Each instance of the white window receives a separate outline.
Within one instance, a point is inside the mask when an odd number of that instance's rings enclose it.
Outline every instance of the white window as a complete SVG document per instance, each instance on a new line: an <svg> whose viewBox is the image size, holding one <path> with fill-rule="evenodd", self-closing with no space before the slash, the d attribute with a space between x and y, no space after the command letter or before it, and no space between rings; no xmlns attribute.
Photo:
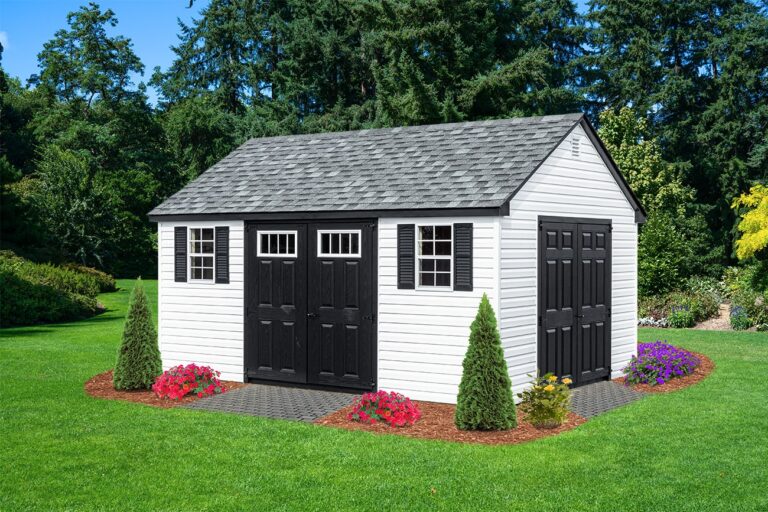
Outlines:
<svg viewBox="0 0 768 512"><path fill-rule="evenodd" d="M297 231L259 231L258 241L257 256L262 257L297 257Z"/></svg>
<svg viewBox="0 0 768 512"><path fill-rule="evenodd" d="M360 230L318 230L318 237L317 241L319 257L360 257L360 238L361 234Z"/></svg>
<svg viewBox="0 0 768 512"><path fill-rule="evenodd" d="M190 248L189 252L190 264L190 280L213 281L214 277L214 228L190 228Z"/></svg>
<svg viewBox="0 0 768 512"><path fill-rule="evenodd" d="M452 225L423 225L418 227L417 240L418 270L419 272L418 281L420 287L451 287L452 263Z"/></svg>

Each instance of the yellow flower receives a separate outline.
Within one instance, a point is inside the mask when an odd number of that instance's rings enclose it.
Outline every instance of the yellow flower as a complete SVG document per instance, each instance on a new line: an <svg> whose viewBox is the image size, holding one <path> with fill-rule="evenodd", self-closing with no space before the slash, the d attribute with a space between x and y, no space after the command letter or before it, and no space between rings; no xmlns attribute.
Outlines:
<svg viewBox="0 0 768 512"><path fill-rule="evenodd" d="M544 388L544 390L548 392L552 392L555 388L551 383Z"/></svg>
<svg viewBox="0 0 768 512"><path fill-rule="evenodd" d="M564 378L562 381L562 383L568 385L572 383L572 380L568 378Z"/></svg>
<svg viewBox="0 0 768 512"><path fill-rule="evenodd" d="M552 375L548 377L548 380L551 382L555 382L557 380L557 376L553 375Z"/></svg>

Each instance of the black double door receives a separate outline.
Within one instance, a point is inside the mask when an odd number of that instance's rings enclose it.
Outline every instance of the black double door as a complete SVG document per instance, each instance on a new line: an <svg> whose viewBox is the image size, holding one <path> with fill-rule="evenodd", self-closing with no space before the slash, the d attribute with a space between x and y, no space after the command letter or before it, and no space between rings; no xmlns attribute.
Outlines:
<svg viewBox="0 0 768 512"><path fill-rule="evenodd" d="M374 236L373 224L369 222L350 223L322 223L250 224L247 229L245 358L246 374L249 379L256 379L371 390L374 385L374 308L375 268L373 258Z"/></svg>
<svg viewBox="0 0 768 512"><path fill-rule="evenodd" d="M538 351L539 371L543 374L549 372L572 379L577 386L609 377L611 356L611 225L607 222L583 219L548 219L540 221L539 240L539 308Z"/></svg>

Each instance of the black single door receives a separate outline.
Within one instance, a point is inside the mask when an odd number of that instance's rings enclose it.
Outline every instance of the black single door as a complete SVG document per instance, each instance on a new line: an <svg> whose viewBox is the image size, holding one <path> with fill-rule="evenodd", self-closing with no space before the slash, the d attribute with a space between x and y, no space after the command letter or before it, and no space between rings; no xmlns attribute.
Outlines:
<svg viewBox="0 0 768 512"><path fill-rule="evenodd" d="M578 383L583 383L608 377L610 370L610 295L611 283L610 260L610 226L605 224L594 224L580 223L578 227L578 245L579 257L578 288L580 296L578 302L579 312L577 316L579 328L579 350L580 354Z"/></svg>
<svg viewBox="0 0 768 512"><path fill-rule="evenodd" d="M541 374L551 372L559 376L577 380L577 332L576 325L577 247L577 223L542 222L540 229L539 301L540 307L540 318L538 358Z"/></svg>
<svg viewBox="0 0 768 512"><path fill-rule="evenodd" d="M247 377L290 382L306 382L307 368L306 320L306 224L265 224L249 226L247 231L248 255L246 283L246 331L245 358Z"/></svg>
<svg viewBox="0 0 768 512"><path fill-rule="evenodd" d="M363 389L372 389L374 364L373 341L374 318L373 313L373 291L375 286L373 258L373 225L369 223L319 223L309 225L308 257L309 263L308 298L308 383Z"/></svg>
<svg viewBox="0 0 768 512"><path fill-rule="evenodd" d="M539 335L538 350L539 370L542 374L548 372L573 379L575 386L608 377L610 373L610 350L611 346L610 329L610 257L611 247L610 224L586 220L563 219L563 221L549 220L540 222L539 249Z"/></svg>

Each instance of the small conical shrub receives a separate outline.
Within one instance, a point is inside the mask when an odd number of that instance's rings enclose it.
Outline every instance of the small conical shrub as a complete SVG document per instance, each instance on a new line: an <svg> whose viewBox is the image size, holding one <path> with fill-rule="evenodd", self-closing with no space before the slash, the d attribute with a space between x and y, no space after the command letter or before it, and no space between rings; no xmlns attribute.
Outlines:
<svg viewBox="0 0 768 512"><path fill-rule="evenodd" d="M157 337L147 297L140 279L138 279L132 291L128 311L113 377L114 388L120 390L143 389L150 389L156 378L162 372L162 366Z"/></svg>
<svg viewBox="0 0 768 512"><path fill-rule="evenodd" d="M517 427L515 404L494 311L485 293L481 301L477 315L471 326L468 349L463 362L463 374L459 389L455 414L455 425L462 430L504 430Z"/></svg>

